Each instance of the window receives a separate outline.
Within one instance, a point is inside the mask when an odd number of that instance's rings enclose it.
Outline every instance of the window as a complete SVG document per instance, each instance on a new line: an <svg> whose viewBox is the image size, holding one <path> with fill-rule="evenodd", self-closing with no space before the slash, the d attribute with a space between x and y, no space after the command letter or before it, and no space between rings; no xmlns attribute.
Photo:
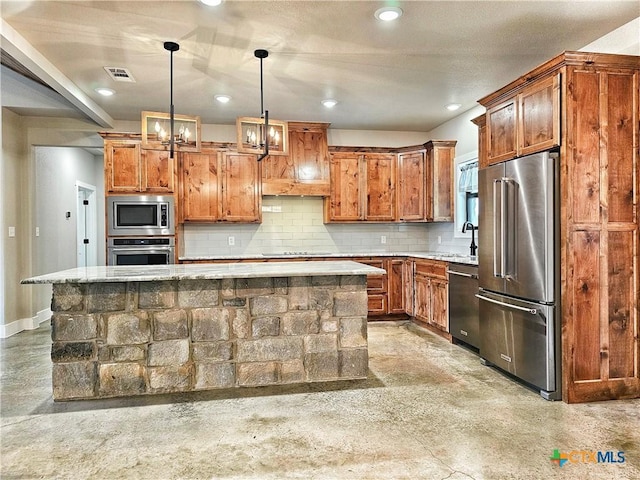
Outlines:
<svg viewBox="0 0 640 480"><path fill-rule="evenodd" d="M471 222L474 226L478 227L478 166L477 153L473 153L456 159L456 186L454 195L455 199L455 237L470 237L470 230L466 233L462 233L462 227L465 222Z"/></svg>

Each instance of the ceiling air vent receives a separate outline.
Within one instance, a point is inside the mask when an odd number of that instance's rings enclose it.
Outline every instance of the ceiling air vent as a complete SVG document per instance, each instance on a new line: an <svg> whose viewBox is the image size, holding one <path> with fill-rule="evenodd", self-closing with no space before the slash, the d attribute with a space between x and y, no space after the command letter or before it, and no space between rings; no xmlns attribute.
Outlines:
<svg viewBox="0 0 640 480"><path fill-rule="evenodd" d="M134 84L135 80L131 74L126 68L118 67L104 67L104 68L112 79L119 82L130 82Z"/></svg>

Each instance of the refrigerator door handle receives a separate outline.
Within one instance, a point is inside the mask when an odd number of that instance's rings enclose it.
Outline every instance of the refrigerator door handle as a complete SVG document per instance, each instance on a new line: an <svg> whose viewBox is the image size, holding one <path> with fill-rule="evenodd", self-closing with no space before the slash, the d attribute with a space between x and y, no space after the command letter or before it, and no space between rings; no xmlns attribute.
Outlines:
<svg viewBox="0 0 640 480"><path fill-rule="evenodd" d="M498 278L502 278L502 270L498 269L502 267L503 262L502 257L503 252L502 245L502 224L503 220L502 203L502 198L498 199L498 192L502 193L503 188L501 179L493 179L493 217L494 221L493 236L493 275ZM500 184L500 188L498 188L498 184ZM500 211L498 215L498 207ZM498 244L501 247L498 249Z"/></svg>
<svg viewBox="0 0 640 480"><path fill-rule="evenodd" d="M538 315L538 310L534 308L530 308L522 307L503 302L486 297L479 294L474 295L479 299L485 301L492 303L509 308L521 311L528 313L532 315Z"/></svg>
<svg viewBox="0 0 640 480"><path fill-rule="evenodd" d="M516 201L515 195L517 186L516 182L513 178L503 177L502 182L504 189L502 193L503 197L502 242L503 261L502 268L502 278L513 281L515 273L515 268L514 263L516 254L515 249L517 245L516 232L517 221L515 217L517 212Z"/></svg>
<svg viewBox="0 0 640 480"><path fill-rule="evenodd" d="M500 262L500 278L506 278L507 266L507 260L506 248L508 245L508 237L507 239L509 224L508 226L507 216L509 212L508 207L508 186L509 178L503 177L500 182Z"/></svg>

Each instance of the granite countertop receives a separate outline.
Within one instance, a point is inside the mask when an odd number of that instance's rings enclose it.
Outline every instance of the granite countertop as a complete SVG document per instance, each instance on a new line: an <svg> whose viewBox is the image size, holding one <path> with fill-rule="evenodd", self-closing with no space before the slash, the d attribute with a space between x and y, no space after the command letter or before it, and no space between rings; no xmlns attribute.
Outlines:
<svg viewBox="0 0 640 480"><path fill-rule="evenodd" d="M370 257L408 257L412 258L444 261L452 263L458 263L470 265L478 265L478 261L477 256L473 256L462 254L442 252L399 252L377 252L355 253L322 253L302 252L280 253L251 254L208 256L180 256L179 261L215 261L226 260L230 261L247 260L284 259L309 258L347 258Z"/></svg>
<svg viewBox="0 0 640 480"><path fill-rule="evenodd" d="M99 266L71 269L29 278L22 280L22 284L130 282L139 281L158 281L196 279L253 278L268 277L313 276L336 275L369 275L384 274L385 270L351 261L335 261L274 262L252 263L204 264L153 265L135 266Z"/></svg>

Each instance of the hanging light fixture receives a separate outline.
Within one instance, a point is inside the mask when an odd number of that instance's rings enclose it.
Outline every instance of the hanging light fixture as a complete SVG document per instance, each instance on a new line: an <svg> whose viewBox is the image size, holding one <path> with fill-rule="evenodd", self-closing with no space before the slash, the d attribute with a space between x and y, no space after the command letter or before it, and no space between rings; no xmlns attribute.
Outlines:
<svg viewBox="0 0 640 480"><path fill-rule="evenodd" d="M174 144L175 140L174 135L174 118L173 89L173 53L179 50L179 44L172 42L168 41L164 43L164 48L170 52L170 133L169 137L170 153L170 157L168 158L174 159Z"/></svg>
<svg viewBox="0 0 640 480"><path fill-rule="evenodd" d="M286 155L288 152L288 130L286 122L275 120L269 121L269 111L264 109L263 60L268 57L269 51L262 49L258 49L254 51L254 56L260 59L260 104L261 114L259 118L241 117L237 118L237 148L240 153L255 153L259 155L257 160L261 161L269 155Z"/></svg>
<svg viewBox="0 0 640 480"><path fill-rule="evenodd" d="M173 100L173 53L180 49L179 43L168 41L163 44L165 50L170 51L170 107L169 114L162 112L142 111L142 123L141 128L142 148L157 148L161 146L169 146L169 158L173 159L177 147L182 151L199 152L201 148L201 121L199 116L181 115L176 115ZM176 121L180 122L177 133L175 129ZM167 119L170 124L166 126Z"/></svg>

